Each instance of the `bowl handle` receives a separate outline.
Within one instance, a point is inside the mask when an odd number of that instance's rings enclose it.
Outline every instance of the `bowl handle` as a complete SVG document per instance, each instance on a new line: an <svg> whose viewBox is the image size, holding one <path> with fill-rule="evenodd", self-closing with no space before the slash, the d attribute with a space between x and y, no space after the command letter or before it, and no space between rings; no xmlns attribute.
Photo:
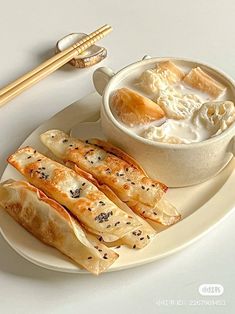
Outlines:
<svg viewBox="0 0 235 314"><path fill-rule="evenodd" d="M151 59L152 57L148 55L146 55L141 59L144 60Z"/></svg>
<svg viewBox="0 0 235 314"><path fill-rule="evenodd" d="M109 81L114 75L115 74L111 68L105 67L100 67L94 71L93 76L93 83L96 90L101 96L106 86ZM143 60L150 59L152 58L148 55L145 55L142 59Z"/></svg>
<svg viewBox="0 0 235 314"><path fill-rule="evenodd" d="M97 69L96 69L93 74L93 83L96 90L100 95L102 95L104 90L106 86L109 81L114 75L115 74L111 68L105 67L101 67Z"/></svg>

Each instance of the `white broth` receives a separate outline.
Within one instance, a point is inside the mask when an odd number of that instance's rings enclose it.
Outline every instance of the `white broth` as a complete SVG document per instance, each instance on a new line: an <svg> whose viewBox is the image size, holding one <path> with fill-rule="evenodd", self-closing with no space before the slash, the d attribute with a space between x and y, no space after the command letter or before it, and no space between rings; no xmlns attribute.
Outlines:
<svg viewBox="0 0 235 314"><path fill-rule="evenodd" d="M125 87L135 91L140 94L151 99L159 104L160 99L170 100L167 104L167 110L162 108L166 114L166 119L157 120L143 125L136 126L124 124L120 120L115 111L111 106L112 112L116 119L127 128L136 134L144 138L157 142L174 143L183 143L185 144L203 141L221 133L235 121L235 109L231 100L234 100L229 86L224 93L216 99L212 99L209 95L180 81L171 85L165 90L163 85L163 91L157 94L147 90L140 84L140 77L144 70L154 69L150 68L140 69L138 68L118 84L117 89ZM187 73L192 69L189 67L183 67L174 62L180 69ZM171 101L171 88L176 95L177 102ZM213 74L206 72L211 76L218 80ZM183 98L176 93L183 94ZM184 115L182 118L182 112Z"/></svg>

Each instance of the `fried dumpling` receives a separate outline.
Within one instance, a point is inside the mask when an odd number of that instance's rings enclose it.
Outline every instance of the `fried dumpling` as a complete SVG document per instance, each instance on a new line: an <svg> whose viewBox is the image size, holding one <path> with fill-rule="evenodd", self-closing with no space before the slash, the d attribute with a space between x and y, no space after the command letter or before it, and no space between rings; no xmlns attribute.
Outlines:
<svg viewBox="0 0 235 314"><path fill-rule="evenodd" d="M50 197L51 197L67 208L81 223L97 231L109 235L113 235L120 238L140 225L137 219L121 210L112 202L94 185L86 179L72 170L46 157L30 147L18 149L19 150L8 158L8 162L12 165L34 185L39 188ZM62 144L66 145L67 141L65 138Z"/></svg>
<svg viewBox="0 0 235 314"><path fill-rule="evenodd" d="M139 216L134 213L125 203L120 200L117 196L107 185L103 184L99 184L97 180L90 174L78 168L76 164L72 162L66 162L66 165L80 174L99 188L111 201L128 214L134 215L136 219L140 222L140 226L134 230L133 230L120 239L116 241L110 246L116 245L120 245L124 244L130 247L139 249L144 247L149 244L152 239L156 236L156 231L152 227L152 226ZM106 236L103 233L99 233L99 236L105 241ZM89 230L93 233L95 231Z"/></svg>
<svg viewBox="0 0 235 314"><path fill-rule="evenodd" d="M16 221L37 238L46 244L54 247L70 258L79 265L91 272L97 275L109 268L118 257L116 253L101 243L93 236L85 233L77 221L70 216L66 209L55 201L49 198L40 190L28 183L23 181L9 180L0 184L0 206L8 212Z"/></svg>
<svg viewBox="0 0 235 314"><path fill-rule="evenodd" d="M137 125L146 124L152 121L158 120L164 118L165 114L163 110L156 103L149 99L127 88L122 88L115 91L111 99L111 106L115 113L122 122L128 125L133 126Z"/></svg>
<svg viewBox="0 0 235 314"><path fill-rule="evenodd" d="M131 157L119 149L107 142L96 139L90 140L86 142L70 137L62 131L56 130L50 130L41 135L42 142L59 158L65 162L71 161L76 164L78 168L90 173L98 182L106 185L125 203L138 214L144 217L166 225L176 222L180 219L180 215L175 208L173 211L173 206L168 203L164 196L167 189L165 185L148 177L140 165ZM164 197L164 206L162 209L158 202ZM166 209L169 207L171 210ZM162 211L161 215L158 214Z"/></svg>

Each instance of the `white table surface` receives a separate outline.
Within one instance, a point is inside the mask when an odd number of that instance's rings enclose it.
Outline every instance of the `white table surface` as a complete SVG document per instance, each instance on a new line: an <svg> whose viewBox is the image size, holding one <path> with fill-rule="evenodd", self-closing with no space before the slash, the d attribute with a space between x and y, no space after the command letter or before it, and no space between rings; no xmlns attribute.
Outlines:
<svg viewBox="0 0 235 314"><path fill-rule="evenodd" d="M215 65L235 78L235 37L234 24L235 4L234 0L180 0L124 1L96 0L38 1L26 0L16 1L10 0L6 1L2 0L0 13L1 67L0 86L5 85L52 55L55 43L58 39L71 32L89 32L105 23L112 24L114 32L102 41L103 45L108 48L109 57L101 63L116 70L148 54L154 56L179 56L198 59ZM161 261L134 269L113 273L105 274L97 278L90 275L77 275L58 273L42 269L28 262L14 252L0 236L0 313L78 313L82 314L91 313L147 313L235 313L235 247L234 234L235 212L201 240L183 251ZM94 90L91 79L94 68L83 70L72 70L68 65L61 69L20 96L4 107L0 109L0 174L6 165L5 160L36 127L69 104ZM197 290L201 283L218 283L224 286L224 294L220 297L201 297ZM190 301L221 301L221 305L190 305Z"/></svg>

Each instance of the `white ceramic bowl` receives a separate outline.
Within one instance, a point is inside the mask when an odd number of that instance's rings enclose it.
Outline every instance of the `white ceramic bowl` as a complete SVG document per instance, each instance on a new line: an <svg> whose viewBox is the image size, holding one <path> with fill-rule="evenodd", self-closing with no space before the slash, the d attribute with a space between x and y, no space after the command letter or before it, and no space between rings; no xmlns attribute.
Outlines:
<svg viewBox="0 0 235 314"><path fill-rule="evenodd" d="M233 80L221 71L206 64L191 60L175 58L156 58L144 57L142 61L137 62L127 66L115 74L111 69L105 67L99 68L94 72L93 80L96 90L102 95L101 118L102 129L107 139L124 150L138 160L148 173L152 177L161 181L171 187L179 187L197 184L207 180L218 173L225 167L235 154L235 123L221 134L212 138L199 143L185 144L171 144L154 142L143 138L133 133L115 119L110 108L110 97L115 89L119 88L122 83L125 84L126 78L138 76L144 70L152 67L161 61L171 60L180 66L187 67L194 67L199 66L208 73L211 74L228 88L230 95L230 100L235 101L235 85Z"/></svg>

